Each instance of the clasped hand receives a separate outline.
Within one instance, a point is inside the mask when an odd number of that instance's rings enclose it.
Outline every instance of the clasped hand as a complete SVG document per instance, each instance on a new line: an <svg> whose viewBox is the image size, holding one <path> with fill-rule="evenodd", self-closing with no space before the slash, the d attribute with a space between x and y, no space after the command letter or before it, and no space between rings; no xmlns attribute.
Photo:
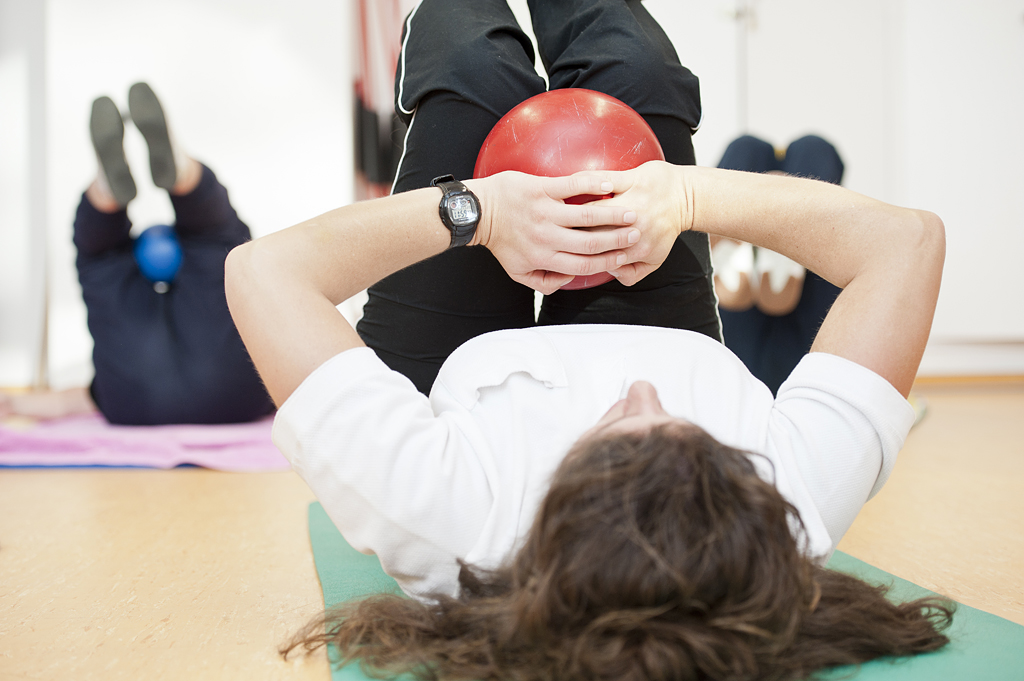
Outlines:
<svg viewBox="0 0 1024 681"><path fill-rule="evenodd" d="M689 228L687 193L676 175L678 167L662 162L650 162L630 171L588 171L560 178L537 177L511 171L466 182L480 198L483 213L473 244L487 246L513 280L549 295L575 278L607 271L629 287L657 269L665 260L680 232ZM565 204L564 199L582 195L611 196L583 205Z"/></svg>

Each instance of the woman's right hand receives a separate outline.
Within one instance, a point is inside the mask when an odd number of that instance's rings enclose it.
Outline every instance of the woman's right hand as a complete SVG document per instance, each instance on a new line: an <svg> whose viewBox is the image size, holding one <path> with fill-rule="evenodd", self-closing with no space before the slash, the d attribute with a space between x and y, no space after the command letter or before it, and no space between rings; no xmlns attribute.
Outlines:
<svg viewBox="0 0 1024 681"><path fill-rule="evenodd" d="M640 239L628 248L626 262L610 272L624 285L632 286L660 267L668 256L679 234L691 228L693 223L692 190L684 168L661 161L651 161L629 171L587 172L579 175L599 177L611 183L614 197L590 205L597 207L622 206L636 212L637 218L634 225L641 233Z"/></svg>

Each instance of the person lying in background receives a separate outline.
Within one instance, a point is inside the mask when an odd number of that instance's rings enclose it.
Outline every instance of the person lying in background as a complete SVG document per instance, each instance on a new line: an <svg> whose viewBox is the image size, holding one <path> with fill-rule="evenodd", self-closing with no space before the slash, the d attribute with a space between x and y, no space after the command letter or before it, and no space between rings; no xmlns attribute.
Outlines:
<svg viewBox="0 0 1024 681"><path fill-rule="evenodd" d="M136 185L123 152L124 125L121 114L109 96L93 101L89 130L98 160L97 176L84 193L74 221L74 242L78 250L76 264L92 337L95 375L90 387L54 392L16 394L0 397L0 416L15 414L39 418L55 418L98 409L110 423L133 425L189 423L228 423L250 421L270 414L274 408L233 325L224 297L223 266L228 251L251 238L248 227L240 220L212 170L183 153L171 137L162 105L147 83L135 83L128 92L131 119L147 141L154 184L167 190L177 219L174 226L153 226L133 240L126 206L136 195Z"/></svg>
<svg viewBox="0 0 1024 681"><path fill-rule="evenodd" d="M810 349L818 329L839 293L840 289L792 260L773 251L730 239L712 237L712 256L715 272L715 285L725 343L774 394L801 359ZM843 178L844 165L835 147L821 137L808 135L794 141L780 154L767 142L746 134L730 143L719 164L718 168L763 173L780 173L816 179L838 185Z"/></svg>
<svg viewBox="0 0 1024 681"><path fill-rule="evenodd" d="M884 485L915 416L906 398L930 332L944 257L944 229L935 214L888 205L824 182L652 162L631 171L585 173L559 179L504 173L443 188L426 188L342 208L234 249L226 262L227 299L241 336L278 406L273 437L352 547L374 555L412 599L386 594L344 606L311 623L283 651L334 643L344 661L359 660L385 673L412 672L443 679L487 678L704 679L802 678L819 668L941 649L953 606L937 599L892 604L881 589L823 567L864 503ZM492 332L467 341L446 360L428 396L370 351L334 306L385 276L463 243L489 250L512 278L547 294L573 278L611 269L626 286L638 280L651 250L687 231L716 234L780 252L843 288L806 355L774 397L724 345L695 331L622 325L559 325ZM566 196L611 194L615 197L583 206L565 205ZM610 226L600 233L566 228Z"/></svg>

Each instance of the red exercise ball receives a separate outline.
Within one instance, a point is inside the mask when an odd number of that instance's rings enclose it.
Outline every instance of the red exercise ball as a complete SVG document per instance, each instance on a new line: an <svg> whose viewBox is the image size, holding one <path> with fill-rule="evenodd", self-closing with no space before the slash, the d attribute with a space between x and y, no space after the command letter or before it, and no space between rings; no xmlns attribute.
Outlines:
<svg viewBox="0 0 1024 681"><path fill-rule="evenodd" d="M541 176L563 176L585 170L629 170L651 160L664 160L664 155L656 136L644 119L626 104L606 94L580 88L550 90L530 98L509 111L495 126L484 141L475 164L474 177L479 178L510 170ZM576 278L561 288L569 290L588 288L608 282L613 278L610 273L602 273ZM566 203L581 203L602 198L598 196L580 196L568 199Z"/></svg>

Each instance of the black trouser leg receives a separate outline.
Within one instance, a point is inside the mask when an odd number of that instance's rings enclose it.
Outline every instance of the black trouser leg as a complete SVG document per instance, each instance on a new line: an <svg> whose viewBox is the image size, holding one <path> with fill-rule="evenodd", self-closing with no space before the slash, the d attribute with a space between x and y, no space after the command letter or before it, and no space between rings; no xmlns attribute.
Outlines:
<svg viewBox="0 0 1024 681"><path fill-rule="evenodd" d="M480 146L496 122L518 103L544 90L543 80L534 72L532 47L504 0L424 0L406 22L402 57L396 79L396 107L410 126L394 189L395 193L428 186L432 178L449 173L462 180L471 177ZM421 392L428 393L440 366L452 351L469 339L489 331L530 326L534 323L534 291L511 280L493 256L483 246L452 250L405 269L372 286L357 329L364 341L392 368L409 377Z"/></svg>
<svg viewBox="0 0 1024 681"><path fill-rule="evenodd" d="M669 38L638 0L530 0L529 6L541 56L549 75L551 88L578 87L599 91L620 99L644 117L659 140L667 161L679 165L692 165L695 161L691 137L701 118L698 79L680 63ZM632 288L613 281L591 289L558 292L546 297L538 320L539 324L585 323L611 323L653 325L694 330L721 340L720 325L714 298L707 235L694 233L682 234L662 266Z"/></svg>

